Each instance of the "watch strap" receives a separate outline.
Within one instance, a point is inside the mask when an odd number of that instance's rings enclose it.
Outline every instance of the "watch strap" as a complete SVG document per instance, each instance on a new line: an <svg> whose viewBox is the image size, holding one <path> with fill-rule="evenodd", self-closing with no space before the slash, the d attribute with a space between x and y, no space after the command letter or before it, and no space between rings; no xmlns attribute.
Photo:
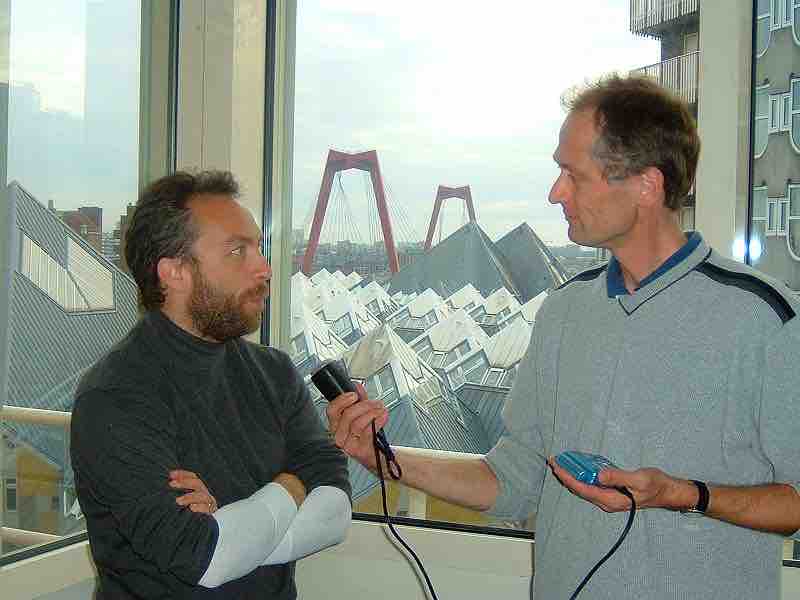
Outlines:
<svg viewBox="0 0 800 600"><path fill-rule="evenodd" d="M691 480L689 481L697 487L699 495L697 504L692 508L689 509L685 512L705 514L708 508L710 494L706 483L696 480Z"/></svg>

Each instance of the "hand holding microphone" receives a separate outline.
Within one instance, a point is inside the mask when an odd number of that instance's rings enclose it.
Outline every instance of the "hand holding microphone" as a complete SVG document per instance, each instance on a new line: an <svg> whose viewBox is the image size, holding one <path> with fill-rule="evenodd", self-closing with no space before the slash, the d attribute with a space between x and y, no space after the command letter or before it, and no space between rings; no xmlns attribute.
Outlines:
<svg viewBox="0 0 800 600"><path fill-rule="evenodd" d="M382 430L388 419L388 412L382 402L368 399L362 386L355 386L339 361L331 360L322 364L311 376L312 381L330 403L326 411L335 443L347 454L372 470L378 470L375 453L375 442L381 448L386 448L391 454L391 449ZM373 422L376 430L373 437Z"/></svg>

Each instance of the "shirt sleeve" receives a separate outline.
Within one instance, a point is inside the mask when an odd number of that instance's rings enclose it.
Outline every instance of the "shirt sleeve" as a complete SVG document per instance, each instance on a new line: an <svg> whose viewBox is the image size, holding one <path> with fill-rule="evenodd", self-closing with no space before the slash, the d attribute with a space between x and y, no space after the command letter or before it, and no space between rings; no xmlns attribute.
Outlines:
<svg viewBox="0 0 800 600"><path fill-rule="evenodd" d="M178 466L176 451L176 429L171 410L153 392L116 389L106 390L94 389L82 393L76 398L71 427L71 450L79 500L83 506L91 506L102 514L110 514L120 534L145 561L189 584L196 584L207 568L216 544L218 529L216 522L211 516L193 512L176 504L175 499L183 493L168 487L168 472Z"/></svg>
<svg viewBox="0 0 800 600"><path fill-rule="evenodd" d="M323 425L316 411L305 383L287 356L282 354L288 364L284 367L289 373L289 395L287 409L289 413L286 426L286 448L287 464L284 470L297 476L304 484L309 493L319 486L332 486L341 489L349 498L351 494L346 457L340 449L336 447L329 432Z"/></svg>
<svg viewBox="0 0 800 600"><path fill-rule="evenodd" d="M798 461L797 442L800 437L800 398L797 393L800 388L800 370L797 363L797 358L800 351L800 318L796 317L784 325L768 346L766 353L759 423L762 448L773 467L775 483L782 483L790 485L800 494L800 461ZM800 541L800 530L791 537Z"/></svg>
<svg viewBox="0 0 800 600"><path fill-rule="evenodd" d="M545 418L542 403L545 399L541 397L540 375L537 371L541 344L536 325L534 328L531 342L519 366L517 376L503 411L504 432L496 444L487 454L484 459L497 477L499 485L499 493L494 506L487 512L499 518L511 520L524 520L536 509L541 492L546 469L545 458L546 438L552 435L544 430L548 423L552 430L552 419Z"/></svg>
<svg viewBox="0 0 800 600"><path fill-rule="evenodd" d="M280 543L267 557L263 564L268 565L283 564L297 560L342 542L345 538L347 530L351 522L352 512L349 498L341 489L329 486L321 486L314 489L307 497Z"/></svg>
<svg viewBox="0 0 800 600"><path fill-rule="evenodd" d="M249 497L224 506L213 515L219 527L218 541L208 568L199 582L200 586L213 588L246 575L258 567L285 539L289 527L297 513L297 508L294 500L284 487L276 483L269 483Z"/></svg>

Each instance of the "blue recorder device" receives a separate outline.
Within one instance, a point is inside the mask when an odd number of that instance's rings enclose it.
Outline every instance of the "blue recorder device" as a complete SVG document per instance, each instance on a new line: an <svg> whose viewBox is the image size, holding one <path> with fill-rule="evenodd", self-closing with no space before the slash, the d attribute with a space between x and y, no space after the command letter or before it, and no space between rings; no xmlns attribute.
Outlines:
<svg viewBox="0 0 800 600"><path fill-rule="evenodd" d="M598 479L600 471L607 467L617 468L609 459L599 455L575 451L565 451L556 456L556 462L576 479L586 484L600 486Z"/></svg>

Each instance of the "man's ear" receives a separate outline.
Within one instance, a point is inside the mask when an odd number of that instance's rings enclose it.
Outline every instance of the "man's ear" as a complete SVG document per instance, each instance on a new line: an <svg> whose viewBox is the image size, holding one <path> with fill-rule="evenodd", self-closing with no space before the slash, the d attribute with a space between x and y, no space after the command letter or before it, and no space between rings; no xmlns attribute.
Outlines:
<svg viewBox="0 0 800 600"><path fill-rule="evenodd" d="M664 179L663 173L656 167L648 167L639 175L640 187L639 201L642 206L653 207L663 205L665 200Z"/></svg>
<svg viewBox="0 0 800 600"><path fill-rule="evenodd" d="M166 292L172 291L180 293L191 290L192 284L191 272L186 261L180 257L170 258L165 257L160 259L157 266L157 271L160 283Z"/></svg>

